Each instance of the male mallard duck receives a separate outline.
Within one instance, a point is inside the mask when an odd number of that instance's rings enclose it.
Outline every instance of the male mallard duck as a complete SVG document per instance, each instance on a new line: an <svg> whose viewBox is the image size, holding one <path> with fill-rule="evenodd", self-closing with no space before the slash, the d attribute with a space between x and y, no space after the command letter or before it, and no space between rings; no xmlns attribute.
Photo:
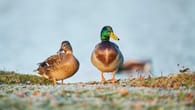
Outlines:
<svg viewBox="0 0 195 110"><path fill-rule="evenodd" d="M104 26L101 31L101 37L100 35L101 41L99 44L98 43L92 53L91 57L91 61L94 66L98 68L101 72L101 82L105 82L105 79L103 73L106 72L111 72L113 73L113 77L111 78L111 82L115 82L115 75L118 70L121 65L122 67L123 61L124 59L122 54L118 46L114 43L109 41L110 37L114 39L115 40L119 40L119 39L114 33L111 26Z"/></svg>
<svg viewBox="0 0 195 110"><path fill-rule="evenodd" d="M68 41L64 41L61 43L61 47L60 49L57 53L57 54L51 56L41 63L39 65L38 69L34 71L36 71L37 72L45 78L46 78L53 81L54 86L55 85L57 80L62 80L62 84L63 84L63 80L74 75L77 71L79 68L79 61L74 57L71 45Z"/></svg>

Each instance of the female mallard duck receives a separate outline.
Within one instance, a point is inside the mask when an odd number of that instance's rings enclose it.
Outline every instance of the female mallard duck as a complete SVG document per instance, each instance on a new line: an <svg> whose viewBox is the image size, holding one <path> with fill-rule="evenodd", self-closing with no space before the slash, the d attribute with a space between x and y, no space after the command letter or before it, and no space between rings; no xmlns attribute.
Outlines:
<svg viewBox="0 0 195 110"><path fill-rule="evenodd" d="M62 84L63 84L63 80L74 75L77 71L79 68L79 61L74 57L71 45L68 41L64 41L61 43L61 47L60 49L57 53L56 55L53 55L46 59L46 60L39 64L39 66L37 70L34 70L37 72L45 78L46 78L53 81L54 86L55 85L57 80L62 80Z"/></svg>
<svg viewBox="0 0 195 110"><path fill-rule="evenodd" d="M101 41L101 43L97 44L93 52L92 51L91 60L92 64L96 67L101 71L101 82L105 82L105 79L103 73L106 72L111 72L113 73L113 77L111 78L111 82L115 82L115 75L118 70L121 65L122 67L123 61L123 56L118 46L114 43L109 41L110 37L114 39L115 40L119 40L119 39L114 33L111 26L106 26L102 28L101 33L101 37L100 35Z"/></svg>

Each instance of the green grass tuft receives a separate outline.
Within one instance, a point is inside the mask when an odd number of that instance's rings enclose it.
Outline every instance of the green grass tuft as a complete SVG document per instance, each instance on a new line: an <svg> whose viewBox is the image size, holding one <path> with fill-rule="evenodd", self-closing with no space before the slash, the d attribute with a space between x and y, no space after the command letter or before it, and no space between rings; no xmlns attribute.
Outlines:
<svg viewBox="0 0 195 110"><path fill-rule="evenodd" d="M46 85L51 84L51 81L48 80L44 78L38 76L26 74L20 74L13 71L0 71L0 84L44 84Z"/></svg>

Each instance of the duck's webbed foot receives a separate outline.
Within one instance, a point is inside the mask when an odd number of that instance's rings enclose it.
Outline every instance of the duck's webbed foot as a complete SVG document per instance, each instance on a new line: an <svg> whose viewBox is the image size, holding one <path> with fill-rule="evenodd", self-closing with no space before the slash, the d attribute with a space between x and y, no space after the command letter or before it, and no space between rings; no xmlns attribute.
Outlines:
<svg viewBox="0 0 195 110"><path fill-rule="evenodd" d="M115 78L116 71L114 71L113 74L112 78L109 80L110 82L115 83L117 82Z"/></svg>

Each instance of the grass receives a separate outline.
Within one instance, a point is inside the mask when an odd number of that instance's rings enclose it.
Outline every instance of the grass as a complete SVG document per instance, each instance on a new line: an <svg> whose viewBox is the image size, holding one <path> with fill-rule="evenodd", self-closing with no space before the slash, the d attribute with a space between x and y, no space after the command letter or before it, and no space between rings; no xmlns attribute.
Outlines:
<svg viewBox="0 0 195 110"><path fill-rule="evenodd" d="M195 85L195 73L190 73L182 73L172 74L168 76L154 77L154 78L149 76L149 77L146 78L141 76L136 78L131 78L124 80L119 81L119 80L115 83L124 83L124 85L129 85L135 87L141 87L158 88L168 88L179 89L180 87L184 87L188 88ZM52 84L52 82L44 78L38 76L26 74L22 74L16 73L13 71L0 71L0 83L3 84L43 84L45 85ZM101 82L99 82L93 82L91 83L97 84ZM89 83L83 83L86 84L90 84L91 82L87 82ZM110 82L106 82L104 83L108 83Z"/></svg>
<svg viewBox="0 0 195 110"><path fill-rule="evenodd" d="M133 78L128 80L127 83L131 85L132 86L138 87L142 87L159 88L168 88L179 89L180 87L184 87L188 88L195 85L195 73L179 73L177 74L173 74L168 76L151 78L152 77L145 78L141 76L137 78Z"/></svg>
<svg viewBox="0 0 195 110"><path fill-rule="evenodd" d="M31 109L56 110L66 109L71 110L101 110L99 109L108 110L130 110L128 109L137 110L188 110L193 110L195 106L195 73L181 73L173 74L168 76L160 77L149 77L145 78L141 76L137 78L131 78L120 80L113 84L108 82L104 83L96 82L97 81L92 82L68 83L63 85L59 85L53 86L51 82L47 80L37 76L20 74L13 72L0 71L0 110L6 110L8 109L13 110L26 109L33 110Z"/></svg>
<svg viewBox="0 0 195 110"><path fill-rule="evenodd" d="M38 76L27 74L22 74L16 73L13 71L0 71L0 83L3 84L43 84L47 85L52 83L48 80Z"/></svg>

